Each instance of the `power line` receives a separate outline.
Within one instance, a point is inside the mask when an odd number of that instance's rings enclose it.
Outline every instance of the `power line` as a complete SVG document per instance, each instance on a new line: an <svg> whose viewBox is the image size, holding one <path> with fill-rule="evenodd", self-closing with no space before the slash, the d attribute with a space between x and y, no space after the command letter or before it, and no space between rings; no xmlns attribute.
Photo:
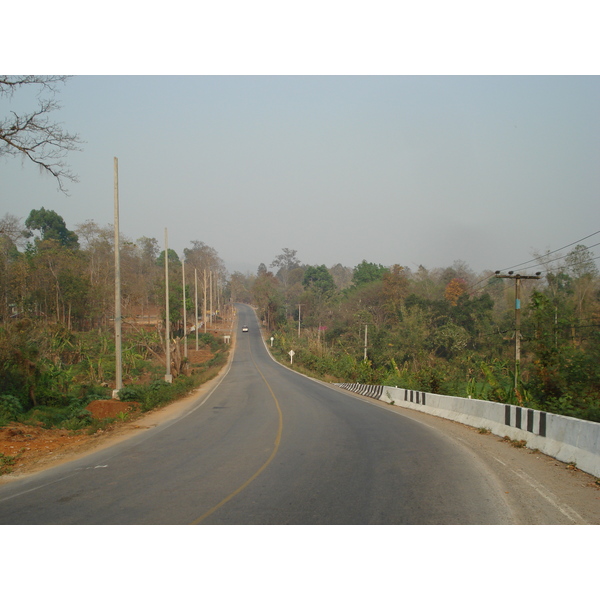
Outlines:
<svg viewBox="0 0 600 600"><path fill-rule="evenodd" d="M550 255L565 249L593 236L598 234L600 231L591 234L574 242L562 247L558 249L547 253L546 256ZM506 271L528 264L532 262L539 261L538 257L530 260L501 270ZM594 245L589 247L593 247L599 244ZM555 260L557 259L552 259Z"/></svg>
<svg viewBox="0 0 600 600"><path fill-rule="evenodd" d="M595 260L600 257L588 257L576 263L569 264L568 267L571 267L586 263ZM537 266L542 267L542 268L552 262L565 258L561 256L556 258L549 260L545 262L540 262L530 268L534 268ZM600 245L600 241L599 243L586 247L586 249L592 248Z"/></svg>
<svg viewBox="0 0 600 600"><path fill-rule="evenodd" d="M558 333L560 339L569 339L571 335L563 333L565 329L573 329L577 330L581 329L598 328L600 327L600 323L584 325L579 325L572 323L562 323L553 334ZM488 333L484 333L480 331L476 331L471 334L472 341L475 342L480 339L492 337L507 334L511 334L511 340L513 337L517 330L514 328L502 329L504 330L499 329ZM536 329L534 325L528 323L525 329L526 334L521 337L526 341L531 341L535 338L531 332L532 329ZM584 339L592 339L590 338L581 338Z"/></svg>
<svg viewBox="0 0 600 600"><path fill-rule="evenodd" d="M538 257L530 260L501 270L506 271L514 269L518 267L526 265L532 262L536 262L537 263L530 268L535 268L536 266L540 266L544 267L551 262L562 259L564 257L557 257L559 258L551 259L543 263L542 263ZM580 239L564 246L556 250L548 252L545 256L549 256L555 253L575 245L582 241L600 233L600 230L599 230ZM470 286L466 290L467 292L473 290L482 283L494 278L494 274L487 276ZM571 266L575 266L578 264L582 264L589 261L596 260L600 257L593 257ZM586 248L591 248L600 245L600 243L598 243Z"/></svg>

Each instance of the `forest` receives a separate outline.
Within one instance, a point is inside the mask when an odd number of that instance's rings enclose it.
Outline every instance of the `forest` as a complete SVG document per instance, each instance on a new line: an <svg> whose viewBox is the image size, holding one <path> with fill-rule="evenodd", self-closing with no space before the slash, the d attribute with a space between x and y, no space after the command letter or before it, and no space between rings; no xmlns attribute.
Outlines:
<svg viewBox="0 0 600 600"><path fill-rule="evenodd" d="M400 264L382 265L365 260L353 267L302 264L296 250L285 248L268 265L261 263L255 273L228 273L216 250L200 241L191 241L180 258L171 248L166 254L154 237L131 240L121 236L121 299L123 318L123 389L118 392L120 400L139 400L148 409L175 389L192 389L205 368L218 368L225 355L221 339L207 331L206 324L223 318L237 301L254 305L277 358L290 365L289 350L294 350L293 368L324 380L369 383L522 405L600 422L600 278L590 246L575 242L562 250L535 256L516 271L474 273L463 261L435 270L420 266L414 270ZM102 227L89 220L70 231L61 216L43 208L31 211L26 220L7 214L0 222L0 424L34 418L39 422L76 428L90 423L84 407L92 400L110 397L115 384L114 334L115 300L114 234L112 226ZM184 339L210 348L216 362L202 368L183 357L182 344ZM163 381L167 343L171 352L172 386ZM169 315L165 314L165 257L169 268ZM164 339L168 319L172 339Z"/></svg>

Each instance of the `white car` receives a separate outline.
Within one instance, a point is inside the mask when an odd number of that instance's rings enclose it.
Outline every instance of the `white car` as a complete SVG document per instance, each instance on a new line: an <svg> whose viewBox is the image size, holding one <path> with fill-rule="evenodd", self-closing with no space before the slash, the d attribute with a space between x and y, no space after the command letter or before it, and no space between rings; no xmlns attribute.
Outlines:
<svg viewBox="0 0 600 600"><path fill-rule="evenodd" d="M246 326L243 326L242 328L242 332L248 332L249 330L250 329Z"/></svg>

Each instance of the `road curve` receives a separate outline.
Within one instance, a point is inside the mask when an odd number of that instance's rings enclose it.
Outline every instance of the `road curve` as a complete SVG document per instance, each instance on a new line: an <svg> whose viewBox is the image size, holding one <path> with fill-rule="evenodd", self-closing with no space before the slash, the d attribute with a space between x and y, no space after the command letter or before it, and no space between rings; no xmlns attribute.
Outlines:
<svg viewBox="0 0 600 600"><path fill-rule="evenodd" d="M238 304L237 344L229 369L216 388L201 396L185 416L120 444L0 488L0 524L513 524L513 514L497 477L476 454L431 427L362 401L353 395L292 372L271 359L263 341L255 315L250 307ZM250 331L242 334L244 324Z"/></svg>

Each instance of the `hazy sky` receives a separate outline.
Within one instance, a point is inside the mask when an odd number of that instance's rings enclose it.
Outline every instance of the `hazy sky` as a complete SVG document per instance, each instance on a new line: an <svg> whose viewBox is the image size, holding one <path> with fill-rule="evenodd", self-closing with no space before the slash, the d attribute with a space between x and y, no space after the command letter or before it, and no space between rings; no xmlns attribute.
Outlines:
<svg viewBox="0 0 600 600"><path fill-rule="evenodd" d="M113 222L113 156L119 159L121 232L130 238L156 237L162 245L166 226L170 244L179 254L196 239L215 248L229 269L255 272L261 261L268 265L284 247L296 250L302 263L355 266L362 261L430 268L445 267L460 259L476 271L505 268L532 259L532 252L557 249L600 229L600 77L563 76L75 76L61 90L56 118L86 141L82 152L69 154L68 162L81 181L71 185L69 198L57 191L54 180L20 159L0 159L2 211L25 218L31 209L43 207L59 212L71 229L89 219L102 226ZM21 109L17 93L10 108Z"/></svg>

